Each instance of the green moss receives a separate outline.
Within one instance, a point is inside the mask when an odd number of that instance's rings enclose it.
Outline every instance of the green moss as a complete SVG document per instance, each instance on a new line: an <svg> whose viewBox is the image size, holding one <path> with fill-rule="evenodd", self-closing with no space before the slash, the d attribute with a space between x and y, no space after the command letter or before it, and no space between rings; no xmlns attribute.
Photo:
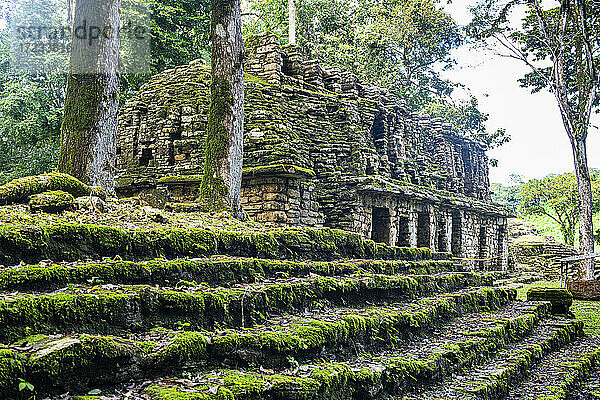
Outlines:
<svg viewBox="0 0 600 400"><path fill-rule="evenodd" d="M17 390L19 379L24 376L25 368L24 360L14 351L0 348L0 397L9 399L12 394L14 396Z"/></svg>
<svg viewBox="0 0 600 400"><path fill-rule="evenodd" d="M535 287L529 289L527 292L527 300L532 301L550 301L552 305L552 312L556 314L566 314L569 312L569 308L573 303L573 295L567 289L542 287Z"/></svg>
<svg viewBox="0 0 600 400"><path fill-rule="evenodd" d="M266 165L255 167L248 167L243 169L243 174L245 177L250 176L260 176L264 175L271 176L288 176L299 177L314 178L316 175L313 170L289 164L275 164L273 165Z"/></svg>
<svg viewBox="0 0 600 400"><path fill-rule="evenodd" d="M168 363L177 365L181 365L183 362L194 361L201 361L206 359L207 355L206 349L207 341L206 337L202 334L197 332L182 332L177 334L172 343L162 350L155 356L160 363Z"/></svg>
<svg viewBox="0 0 600 400"><path fill-rule="evenodd" d="M0 205L9 204L17 202L23 202L33 195L51 191L61 191L66 192L75 197L90 195L93 190L95 194L102 194L99 188L91 188L78 180L67 174L59 173L51 173L37 176L32 176L16 179L4 185L0 186Z"/></svg>
<svg viewBox="0 0 600 400"><path fill-rule="evenodd" d="M159 228L150 230L130 231L103 225L61 223L38 227L25 227L14 225L0 226L0 264L16 264L20 262L36 262L42 259L49 259L69 261L86 258L112 257L116 255L131 259L198 257L215 254L250 257L325 260L340 258L400 260L448 260L446 253L433 253L428 249L412 249L393 247L363 239L360 235L335 229L282 229L260 232L243 232L211 231L193 228Z"/></svg>
<svg viewBox="0 0 600 400"><path fill-rule="evenodd" d="M166 176L158 179L157 183L161 184L172 185L184 184L197 183L202 183L202 175L179 175L177 176Z"/></svg>
<svg viewBox="0 0 600 400"><path fill-rule="evenodd" d="M216 321L235 326L241 324L242 312L238 305L243 299L244 313L246 321L260 322L269 311L292 311L310 307L315 300L326 300L336 304L358 303L381 296L391 296L409 298L441 291L449 291L489 281L490 277L461 273L454 276L423 276L414 278L399 276L362 275L343 278L319 277L287 283L273 283L247 293L240 290L220 289L204 290L193 293L171 290L163 290L147 286L124 286L110 290L73 288L74 293L64 292L35 296L18 296L11 300L0 301L0 324L10 328L0 331L0 340L15 340L37 333L44 333L65 329L111 333L115 330L122 329L131 324L131 310L141 310L135 314L137 324L148 327L158 323L173 326L179 321L190 323L192 329L209 327ZM491 307L509 297L508 292L498 289L478 290L474 292L479 301ZM356 319L345 322L342 337L360 325L367 327L371 322ZM313 333L328 336L341 326L332 328L312 326ZM457 298L465 299L459 294Z"/></svg>
<svg viewBox="0 0 600 400"><path fill-rule="evenodd" d="M233 99L230 82L224 79L219 79L213 78L211 85L211 92L209 114L207 128L205 150L205 156L202 180L199 190L199 197L197 201L203 206L205 211L219 211L230 208L228 201L229 190L223 179L222 172L226 167L227 159L227 153L229 145L229 133L224 123L224 118L231 114L231 109L233 106Z"/></svg>
<svg viewBox="0 0 600 400"><path fill-rule="evenodd" d="M559 304L563 304L569 306L573 303L573 296L569 290L560 288L536 287L532 287L527 292L527 300L532 301L550 301Z"/></svg>
<svg viewBox="0 0 600 400"><path fill-rule="evenodd" d="M157 400L209 400L213 398L213 397L206 393L202 393L190 391L181 391L176 388L163 387L156 385L150 385L143 391L147 395L152 399Z"/></svg>
<svg viewBox="0 0 600 400"><path fill-rule="evenodd" d="M74 204L74 197L69 193L62 191L48 191L30 196L29 206L32 212L40 211L50 213L63 211Z"/></svg>

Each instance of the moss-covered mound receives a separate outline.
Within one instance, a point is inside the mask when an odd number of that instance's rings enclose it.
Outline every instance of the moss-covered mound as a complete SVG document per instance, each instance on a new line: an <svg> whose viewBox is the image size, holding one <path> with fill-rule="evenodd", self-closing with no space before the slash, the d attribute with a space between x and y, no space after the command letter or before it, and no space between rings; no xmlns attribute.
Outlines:
<svg viewBox="0 0 600 400"><path fill-rule="evenodd" d="M567 314L569 308L573 303L573 295L567 289L543 287L535 287L528 290L527 295L527 299L530 301L550 301L552 305L553 313L563 314Z"/></svg>
<svg viewBox="0 0 600 400"><path fill-rule="evenodd" d="M73 206L75 199L72 194L62 191L48 191L42 193L31 195L29 201L29 206L32 212L38 212L38 211L51 213L63 211Z"/></svg>
<svg viewBox="0 0 600 400"><path fill-rule="evenodd" d="M51 173L47 174L16 179L4 185L0 186L0 205L2 205L26 201L30 196L50 191L61 191L66 192L76 197L93 194L98 196L102 196L102 189L86 185L69 175L61 173Z"/></svg>

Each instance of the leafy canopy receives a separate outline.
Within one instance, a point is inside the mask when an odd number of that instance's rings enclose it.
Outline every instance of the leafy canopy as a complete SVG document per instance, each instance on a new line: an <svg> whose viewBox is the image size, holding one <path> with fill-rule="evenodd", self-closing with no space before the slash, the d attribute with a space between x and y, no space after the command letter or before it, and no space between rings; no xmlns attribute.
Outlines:
<svg viewBox="0 0 600 400"><path fill-rule="evenodd" d="M481 0L472 10L474 18L467 28L469 36L476 39L479 43L495 50L497 54L517 60L530 67L530 72L518 80L523 87L528 87L535 93L545 89L553 93L558 101L568 134L586 138L591 110L598 110L600 99L599 87L600 83L600 2L593 0L565 0L546 9L542 6L555 3L544 3L539 0ZM510 22L511 12L515 9L524 10L525 14L520 26L516 26Z"/></svg>
<svg viewBox="0 0 600 400"><path fill-rule="evenodd" d="M534 179L529 181L521 186L520 193L521 202L519 210L525 214L544 215L549 217L559 224L565 243L571 245L575 245L575 236L579 213L578 206L577 182L574 173L566 173L559 175L550 175L541 179ZM595 212L600 211L600 174L596 173L591 173L593 194L592 205L592 210Z"/></svg>
<svg viewBox="0 0 600 400"><path fill-rule="evenodd" d="M308 0L297 3L298 44L308 50L310 56L353 72L365 80L388 88L407 99L411 107L420 107L433 96L450 94L453 84L442 79L434 66L440 65L447 67L455 63L449 52L462 43L463 37L461 29L447 13L440 8L435 0L394 0L389 2L362 0L351 2L336 0ZM268 31L279 34L285 43L287 32L287 0L250 0L253 18L248 18L245 31L253 33Z"/></svg>

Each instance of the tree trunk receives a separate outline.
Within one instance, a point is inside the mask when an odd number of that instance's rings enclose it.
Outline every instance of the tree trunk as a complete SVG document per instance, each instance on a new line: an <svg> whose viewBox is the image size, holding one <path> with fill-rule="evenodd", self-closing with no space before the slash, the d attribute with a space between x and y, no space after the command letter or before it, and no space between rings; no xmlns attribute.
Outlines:
<svg viewBox="0 0 600 400"><path fill-rule="evenodd" d="M289 45L296 45L296 13L295 0L288 0L288 20L289 28L288 26L289 34Z"/></svg>
<svg viewBox="0 0 600 400"><path fill-rule="evenodd" d="M244 95L243 50L241 31L241 0L211 0L211 31L212 53L211 94L206 141L204 170L199 199L208 211L217 210L230 207L236 217L243 217L240 200L243 154Z"/></svg>
<svg viewBox="0 0 600 400"><path fill-rule="evenodd" d="M584 254L589 254L594 252L594 240L592 216L592 195L590 175L587 163L587 156L585 135L576 135L572 137L571 142L573 151L578 190L580 251ZM582 262L583 272L583 279L588 280L594 280L594 260L587 260Z"/></svg>
<svg viewBox="0 0 600 400"><path fill-rule="evenodd" d="M118 37L120 0L77 0L74 13L73 37L63 121L61 129L61 145L58 169L75 177L88 184L100 186L110 195L114 194L114 171L116 156L117 121L119 78L119 52L120 42Z"/></svg>

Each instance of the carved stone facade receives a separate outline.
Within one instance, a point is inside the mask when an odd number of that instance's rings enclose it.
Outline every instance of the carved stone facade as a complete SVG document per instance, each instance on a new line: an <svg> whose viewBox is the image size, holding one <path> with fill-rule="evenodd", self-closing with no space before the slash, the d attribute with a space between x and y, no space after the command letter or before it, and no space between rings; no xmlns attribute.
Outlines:
<svg viewBox="0 0 600 400"><path fill-rule="evenodd" d="M298 48L282 48L273 36L253 37L247 42L244 171L242 201L246 212L256 220L284 226L327 226L358 232L377 241L400 246L423 247L452 252L458 257L476 259L495 258L487 261L470 261L471 265L506 268L508 251L507 210L490 201L487 150L481 143L453 134L449 125L440 120L409 112L404 102L384 89L365 83L353 75L335 68L324 68L316 60L304 60ZM203 161L209 98L210 70L198 61L157 75L136 94L121 111L118 150L118 192L124 196L137 195L146 197L155 203L192 201L196 198Z"/></svg>

